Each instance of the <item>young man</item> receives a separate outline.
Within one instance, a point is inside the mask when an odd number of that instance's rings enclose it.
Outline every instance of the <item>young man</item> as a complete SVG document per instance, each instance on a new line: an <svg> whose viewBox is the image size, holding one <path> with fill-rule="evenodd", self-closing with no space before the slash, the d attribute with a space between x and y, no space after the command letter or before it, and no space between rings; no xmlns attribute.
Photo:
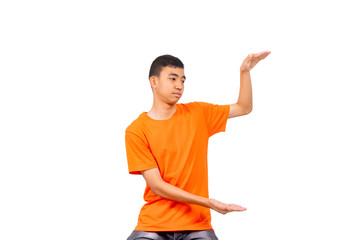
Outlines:
<svg viewBox="0 0 353 240"><path fill-rule="evenodd" d="M214 199L209 199L208 188L207 150L209 137L219 132L225 131L227 119L248 114L252 111L252 92L250 70L261 60L268 56L269 51L256 54L250 54L243 62L240 69L240 91L237 103L226 105L219 105L202 102L192 102L184 104L177 104L183 93L186 79L184 72L184 65L178 58L168 55L160 56L153 61L150 70L149 78L154 98L153 106L149 112L144 112L127 127L125 135L126 150L129 170L129 174L141 174L147 183L144 195L144 199L147 203L142 207L136 228L127 240L150 239L156 240L177 239L191 240L196 239L213 240L218 239L215 234L211 225L210 209L223 214L234 211L243 211L247 209L235 204L226 204Z"/></svg>

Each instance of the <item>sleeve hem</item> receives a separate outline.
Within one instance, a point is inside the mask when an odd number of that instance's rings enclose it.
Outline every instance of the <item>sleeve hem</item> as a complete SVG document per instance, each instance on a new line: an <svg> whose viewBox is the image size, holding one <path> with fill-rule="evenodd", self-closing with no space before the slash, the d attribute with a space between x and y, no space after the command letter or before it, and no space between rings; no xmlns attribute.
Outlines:
<svg viewBox="0 0 353 240"><path fill-rule="evenodd" d="M227 109L226 113L227 111L226 118L223 128L222 126L222 132L225 132L226 131L227 123L229 118L228 118L230 110L230 106L229 104Z"/></svg>
<svg viewBox="0 0 353 240"><path fill-rule="evenodd" d="M148 166L142 167L131 169L129 169L129 174L136 175L141 175L141 171L152 169L157 168L159 167L155 165L150 165Z"/></svg>
<svg viewBox="0 0 353 240"><path fill-rule="evenodd" d="M225 118L226 118L222 124L222 125L219 129L219 131L209 134L209 138L210 137L216 134L217 133L221 132L225 132L226 131L227 123L229 118L228 118L230 110L230 105L229 104L225 106L228 106L226 111L227 115L226 113Z"/></svg>

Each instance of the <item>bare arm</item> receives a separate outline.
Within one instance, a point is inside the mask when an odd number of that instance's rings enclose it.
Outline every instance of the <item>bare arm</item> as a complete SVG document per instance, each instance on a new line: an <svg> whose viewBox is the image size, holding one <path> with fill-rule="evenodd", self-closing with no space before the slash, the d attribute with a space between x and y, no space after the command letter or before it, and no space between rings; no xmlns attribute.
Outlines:
<svg viewBox="0 0 353 240"><path fill-rule="evenodd" d="M220 213L225 214L229 212L236 211L243 211L247 209L235 204L226 204L221 202L214 199L210 199L195 195L185 191L166 182L162 178L158 169L158 168L150 169L150 170L142 171L141 173L154 194L158 195L164 198L179 202L182 202L190 204L194 204L213 209L214 210Z"/></svg>
<svg viewBox="0 0 353 240"><path fill-rule="evenodd" d="M265 51L257 54L252 54L248 55L246 59L244 60L242 65L240 69L240 86L239 95L237 103L230 104L230 111L228 117L229 118L240 116L248 114L252 111L253 104L252 99L252 89L250 71L259 61L267 57L270 53L269 51Z"/></svg>

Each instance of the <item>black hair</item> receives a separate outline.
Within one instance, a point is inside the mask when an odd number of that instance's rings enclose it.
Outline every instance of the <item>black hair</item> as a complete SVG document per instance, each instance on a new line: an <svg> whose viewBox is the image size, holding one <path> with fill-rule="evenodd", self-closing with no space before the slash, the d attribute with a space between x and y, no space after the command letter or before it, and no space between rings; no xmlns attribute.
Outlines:
<svg viewBox="0 0 353 240"><path fill-rule="evenodd" d="M162 68L167 66L184 69L184 65L180 59L171 55L164 55L157 57L152 63L150 68L149 77L149 78L153 76L159 76L161 71L162 71Z"/></svg>

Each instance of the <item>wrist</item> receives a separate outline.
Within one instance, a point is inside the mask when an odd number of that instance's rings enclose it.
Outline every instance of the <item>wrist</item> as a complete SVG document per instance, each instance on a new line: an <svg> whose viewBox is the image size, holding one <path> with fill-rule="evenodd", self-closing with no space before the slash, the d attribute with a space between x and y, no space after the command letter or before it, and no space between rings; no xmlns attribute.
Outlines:
<svg viewBox="0 0 353 240"><path fill-rule="evenodd" d="M199 205L200 205L207 208L211 208L210 198L209 200L209 198L201 197L200 196L200 201Z"/></svg>
<svg viewBox="0 0 353 240"><path fill-rule="evenodd" d="M251 70L246 67L242 66L240 68L240 73L249 73L250 71Z"/></svg>

